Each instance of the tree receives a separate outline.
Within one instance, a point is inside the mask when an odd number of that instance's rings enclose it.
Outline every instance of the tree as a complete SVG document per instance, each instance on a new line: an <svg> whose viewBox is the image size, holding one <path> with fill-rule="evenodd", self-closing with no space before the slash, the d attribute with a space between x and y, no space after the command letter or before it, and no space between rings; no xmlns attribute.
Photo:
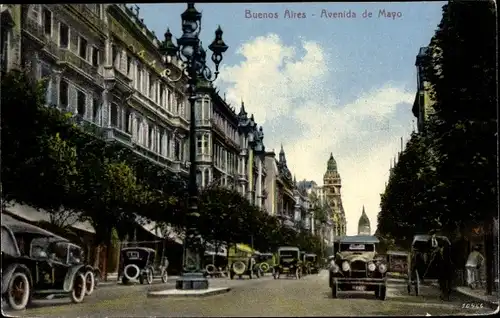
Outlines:
<svg viewBox="0 0 500 318"><path fill-rule="evenodd" d="M52 108L45 107L45 91L43 81L37 82L30 80L26 73L18 71L11 71L2 78L2 172L3 188L2 195L5 201L15 200L49 212L51 221L56 225L64 227L76 221L75 213L69 205L75 194L72 190L76 179L76 150L73 144L61 136L73 128L68 122L68 115Z"/></svg>

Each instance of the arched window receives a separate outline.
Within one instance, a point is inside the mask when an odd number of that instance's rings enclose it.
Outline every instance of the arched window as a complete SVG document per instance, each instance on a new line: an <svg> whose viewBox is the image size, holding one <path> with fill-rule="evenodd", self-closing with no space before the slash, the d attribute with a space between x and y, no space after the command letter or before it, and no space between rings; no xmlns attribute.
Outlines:
<svg viewBox="0 0 500 318"><path fill-rule="evenodd" d="M118 105L113 103L111 105L111 126L114 127L118 127L119 123L118 110Z"/></svg>

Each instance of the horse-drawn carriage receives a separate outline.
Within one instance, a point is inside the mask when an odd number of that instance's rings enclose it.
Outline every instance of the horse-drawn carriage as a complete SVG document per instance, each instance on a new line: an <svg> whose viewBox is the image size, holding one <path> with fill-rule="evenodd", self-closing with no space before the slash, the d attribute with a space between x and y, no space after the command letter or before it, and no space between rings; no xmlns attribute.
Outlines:
<svg viewBox="0 0 500 318"><path fill-rule="evenodd" d="M121 278L123 284L127 284L129 281L138 279L141 284L145 282L148 284L152 284L155 276L160 277L163 283L166 283L168 278L167 269L169 264L167 258L162 256L157 263L156 256L156 250L146 247L127 247L121 249L120 265L117 280Z"/></svg>
<svg viewBox="0 0 500 318"><path fill-rule="evenodd" d="M279 279L282 274L284 274L288 277L293 277L299 279L303 276L302 269L302 263L301 258L300 251L298 247L280 247L277 251L276 263L273 275L275 279Z"/></svg>
<svg viewBox="0 0 500 318"><path fill-rule="evenodd" d="M409 253L404 251L387 251L386 255L386 259L388 264L388 275L396 277L407 277L408 273L408 266L410 262L409 257Z"/></svg>
<svg viewBox="0 0 500 318"><path fill-rule="evenodd" d="M407 284L407 290L410 295L413 287L417 296L420 294L420 286L426 281L433 280L437 280L439 276L439 271L440 249L446 245L451 245L451 244L448 238L444 236L426 235L415 235L413 240L409 258Z"/></svg>

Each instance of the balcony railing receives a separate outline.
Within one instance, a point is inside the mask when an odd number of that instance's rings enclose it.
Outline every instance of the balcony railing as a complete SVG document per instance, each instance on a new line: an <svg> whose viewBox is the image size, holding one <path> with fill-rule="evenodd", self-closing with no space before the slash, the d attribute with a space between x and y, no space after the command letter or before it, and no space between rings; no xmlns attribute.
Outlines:
<svg viewBox="0 0 500 318"><path fill-rule="evenodd" d="M112 128L104 128L103 131L103 135L105 139L110 140L116 140L128 145L131 144L132 139L130 134L127 133L115 127L110 127Z"/></svg>
<svg viewBox="0 0 500 318"><path fill-rule="evenodd" d="M86 61L82 58L71 51L66 49L61 49L60 52L61 56L60 63L75 67L92 77L94 81L97 85L102 86L103 84L103 78L98 72L97 67L92 65Z"/></svg>
<svg viewBox="0 0 500 318"><path fill-rule="evenodd" d="M23 27L24 31L28 33L39 40L40 42L44 42L46 39L46 35L45 35L43 26L38 23L38 22L28 18L24 20Z"/></svg>
<svg viewBox="0 0 500 318"><path fill-rule="evenodd" d="M90 25L92 25L97 29L104 33L107 28L107 26L105 22L99 17L97 13L88 8L86 4L72 4L70 5L66 5L68 6L73 10L71 11L77 12L82 16L88 21Z"/></svg>
<svg viewBox="0 0 500 318"><path fill-rule="evenodd" d="M199 119L197 120L196 121L196 127L211 127L212 125L212 121L209 119Z"/></svg>

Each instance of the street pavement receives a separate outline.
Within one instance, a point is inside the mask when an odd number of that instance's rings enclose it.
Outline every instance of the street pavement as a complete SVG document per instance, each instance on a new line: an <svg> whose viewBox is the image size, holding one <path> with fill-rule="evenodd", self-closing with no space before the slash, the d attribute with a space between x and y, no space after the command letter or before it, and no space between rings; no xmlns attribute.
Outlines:
<svg viewBox="0 0 500 318"><path fill-rule="evenodd" d="M387 299L383 301L376 299L373 293L354 292L348 293L341 293L339 299L332 299L328 283L328 272L323 270L320 274L307 276L300 280L285 278L276 281L269 276L258 279L230 280L226 278L209 280L211 287L232 287L229 293L199 298L147 298L147 290L161 290L167 288L174 288L175 281L171 281L166 284L158 283L149 286L136 284L107 286L99 288L81 304L71 304L69 299L59 299L38 301L24 312L5 312L16 316L43 317L97 317L112 316L116 317L151 316L189 317L196 316L357 316L388 315L392 316L413 315L443 315L484 314L494 311L485 305L478 309L480 305L459 294L453 294L451 301L446 302L439 300L439 292L434 286L422 286L421 296L408 295L403 281L390 281L388 289Z"/></svg>

